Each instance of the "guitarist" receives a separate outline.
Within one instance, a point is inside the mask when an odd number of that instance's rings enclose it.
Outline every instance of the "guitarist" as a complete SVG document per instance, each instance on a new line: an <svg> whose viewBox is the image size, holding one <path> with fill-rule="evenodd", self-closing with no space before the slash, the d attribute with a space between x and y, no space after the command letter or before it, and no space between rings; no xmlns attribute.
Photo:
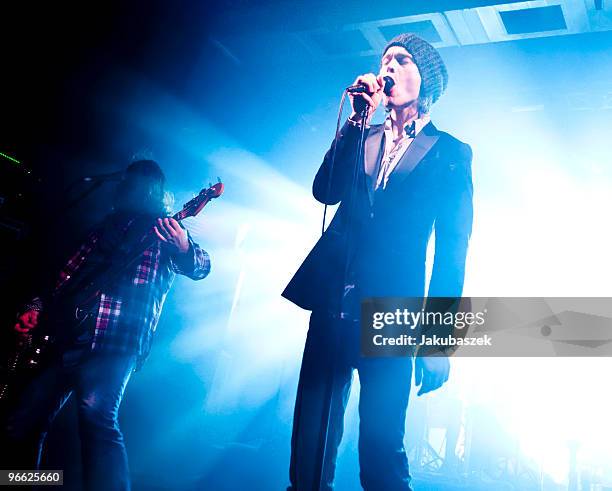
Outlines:
<svg viewBox="0 0 612 491"><path fill-rule="evenodd" d="M142 159L128 166L116 192L113 211L89 236L61 271L50 301L35 299L19 317L13 329L24 335L36 329L40 317L42 325L55 325L56 348L48 363L25 388L7 418L4 432L16 461L10 463L13 469L31 469L39 466L43 442L49 425L71 395L76 396L85 488L89 490L129 490L130 486L126 451L118 420L118 410L131 373L141 366L148 354L165 298L177 272L198 281L208 275L210 268L209 257L174 218L169 218L165 203L165 177L157 162ZM93 282L94 301L85 302L81 295ZM78 327L74 328L75 306L82 306Z"/></svg>

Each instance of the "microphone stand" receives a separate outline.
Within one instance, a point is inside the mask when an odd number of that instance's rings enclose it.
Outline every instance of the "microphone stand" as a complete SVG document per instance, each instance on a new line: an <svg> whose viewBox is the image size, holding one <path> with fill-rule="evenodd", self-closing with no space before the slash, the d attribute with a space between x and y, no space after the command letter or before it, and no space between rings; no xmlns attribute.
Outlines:
<svg viewBox="0 0 612 491"><path fill-rule="evenodd" d="M359 126L360 135L356 153L351 186L348 198L346 211L347 215L347 229L345 235L345 248L346 253L342 279L342 288L344 288L348 277L351 259L353 232L351 225L351 219L355 213L357 190L359 183L359 177L363 168L362 161L365 138L365 131L366 123L369 113L369 106L365 105L361 113L361 120ZM315 472L313 482L313 491L320 491L323 487L323 480L331 411L335 381L335 374L338 357L332 355L331 373L327 380L323 401L321 420L315 465ZM339 346L342 320L347 319L347 314L344 309L345 303L345 295L343 290L337 315L333 316L334 320L332 327L333 348Z"/></svg>

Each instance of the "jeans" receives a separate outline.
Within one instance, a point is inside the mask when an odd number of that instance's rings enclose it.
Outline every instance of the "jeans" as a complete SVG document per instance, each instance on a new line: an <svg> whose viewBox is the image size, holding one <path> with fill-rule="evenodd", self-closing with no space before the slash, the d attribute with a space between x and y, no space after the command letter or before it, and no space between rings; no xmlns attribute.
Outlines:
<svg viewBox="0 0 612 491"><path fill-rule="evenodd" d="M125 389L135 365L136 357L132 355L88 354L76 362L68 363L65 358L59 359L43 369L25 388L18 402L6 419L5 436L12 450L11 467L19 469L39 468L45 438L52 421L73 393L77 400L79 437L80 435L85 489L89 490L122 491L130 489L128 465L123 436L118 424L118 411Z"/></svg>
<svg viewBox="0 0 612 491"><path fill-rule="evenodd" d="M351 321L335 320L323 314L313 313L306 342L298 386L293 425L290 472L290 491L309 491L316 489L314 479L316 473L321 428L327 414L326 395L331 384L331 404L324 462L320 489L327 491L333 488L337 451L342 438L344 414L350 391L353 369L358 370L361 385L359 405L359 456L361 485L365 491L410 491L410 477L407 458L404 446L405 422L412 375L412 359L408 357L402 358L365 358L360 356L359 335L359 324Z"/></svg>

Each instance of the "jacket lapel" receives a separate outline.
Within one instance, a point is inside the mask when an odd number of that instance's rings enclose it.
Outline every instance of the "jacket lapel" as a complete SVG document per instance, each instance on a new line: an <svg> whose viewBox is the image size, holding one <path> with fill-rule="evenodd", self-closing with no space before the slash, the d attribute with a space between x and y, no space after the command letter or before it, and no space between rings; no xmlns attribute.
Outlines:
<svg viewBox="0 0 612 491"><path fill-rule="evenodd" d="M373 205L374 199L374 189L377 179L379 171L384 137L384 124L371 128L364 146L364 155L365 177L366 185L370 202L370 205Z"/></svg>
<svg viewBox="0 0 612 491"><path fill-rule="evenodd" d="M394 181L398 183L408 177L416 167L423 159L438 140L439 138L439 132L430 121L418 134L414 140L410 145L393 171L389 177L389 181L387 187Z"/></svg>

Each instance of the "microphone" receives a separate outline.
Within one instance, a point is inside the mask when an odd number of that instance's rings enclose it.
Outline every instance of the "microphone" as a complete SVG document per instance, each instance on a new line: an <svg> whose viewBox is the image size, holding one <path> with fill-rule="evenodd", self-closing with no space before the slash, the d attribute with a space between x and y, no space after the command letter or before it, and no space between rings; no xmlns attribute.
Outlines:
<svg viewBox="0 0 612 491"><path fill-rule="evenodd" d="M103 174L81 177L81 181L87 182L102 181L120 181L124 175L124 171L118 171L116 172Z"/></svg>
<svg viewBox="0 0 612 491"><path fill-rule="evenodd" d="M351 94L368 93L366 86L361 84L353 85L347 87L346 91ZM384 83L383 91L388 97L392 88L395 85L395 81L388 75L383 77Z"/></svg>

